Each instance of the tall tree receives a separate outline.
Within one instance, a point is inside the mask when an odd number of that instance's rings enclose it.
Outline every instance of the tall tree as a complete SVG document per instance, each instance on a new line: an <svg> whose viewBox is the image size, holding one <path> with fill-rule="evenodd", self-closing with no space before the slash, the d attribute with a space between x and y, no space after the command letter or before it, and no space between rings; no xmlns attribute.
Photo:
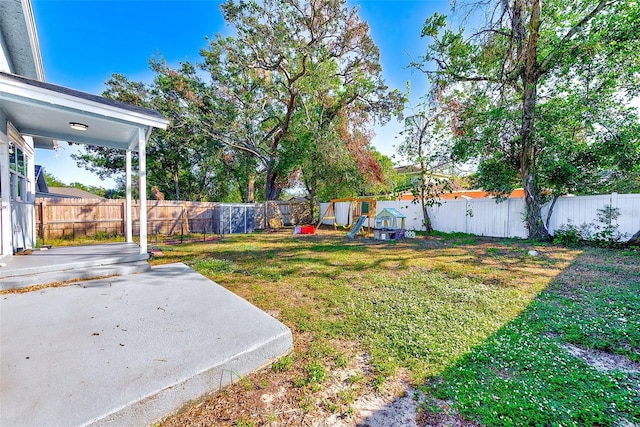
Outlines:
<svg viewBox="0 0 640 427"><path fill-rule="evenodd" d="M417 164L418 177L413 184L411 189L414 196L414 202L421 204L423 216L423 224L427 232L431 233L434 229L427 209L438 203L438 196L451 191L452 176L444 173L452 167L447 142L449 138L446 134L447 129L442 120L442 111L433 106L424 108L415 114L405 119L405 125L402 135L405 139L396 147L399 155Z"/></svg>
<svg viewBox="0 0 640 427"><path fill-rule="evenodd" d="M190 63L184 63L178 71L170 69L162 59L151 60L151 66L156 75L154 82L147 84L128 80L125 76L116 74L107 82L107 88L103 95L110 98L160 111L171 121L167 130L157 130L153 132L147 146L147 177L150 186L157 186L167 199L180 200L225 200L237 193L231 167L223 161L225 147L200 129L201 122L198 115L192 111L191 99L195 99L202 92L202 83L196 76L196 70ZM79 165L91 170L102 177L121 175L125 167L125 159L124 152L106 147L87 146L83 152L73 156ZM133 163L137 165L137 156L134 152Z"/></svg>
<svg viewBox="0 0 640 427"><path fill-rule="evenodd" d="M640 6L639 2L616 0L582 0L567 2L560 0L490 0L470 4L468 16L483 23L481 29L471 34L446 26L446 16L435 14L424 23L423 35L434 39L421 63L413 64L431 75L436 96L457 105L454 123L457 139L453 153L459 159L479 158L479 183L488 190L503 194L519 184L525 189L526 221L530 237L540 239L548 236L541 212L545 187L554 183L553 174L594 167L602 171L607 169L630 170L638 157L637 121L630 120L629 99L638 95L640 84L639 42ZM569 102L572 108L579 106L582 114L571 113L558 122L557 108L562 108L563 101ZM581 145L582 154L562 159L563 153L573 153L571 146Z"/></svg>
<svg viewBox="0 0 640 427"><path fill-rule="evenodd" d="M325 132L349 111L382 120L399 111L404 99L397 91L389 91L382 79L379 52L369 33L368 25L359 19L356 9L347 8L345 0L265 0L261 2L228 1L221 6L225 19L235 30L235 36L224 37L219 34L202 53L205 60L203 67L212 77L208 93L202 101L202 120L216 125L208 129L210 135L234 150L245 151L256 158L265 177L264 195L267 200L277 199L282 189L301 166L299 145L314 142L309 140L300 141L294 131L296 120L316 119L313 127ZM308 132L300 137L307 138Z"/></svg>

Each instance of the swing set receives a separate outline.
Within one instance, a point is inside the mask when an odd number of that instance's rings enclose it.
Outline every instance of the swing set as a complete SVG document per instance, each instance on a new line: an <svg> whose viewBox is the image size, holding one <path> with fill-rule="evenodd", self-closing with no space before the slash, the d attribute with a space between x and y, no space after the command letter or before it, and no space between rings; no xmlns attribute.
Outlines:
<svg viewBox="0 0 640 427"><path fill-rule="evenodd" d="M353 197L349 198L331 199L329 206L321 218L316 228L318 228L322 225L324 220L331 220L335 231L339 225L336 221L336 215L335 204L338 203L349 202L351 214L348 219L348 224L342 226L349 231L357 222L360 217L365 216L366 220L367 233L369 233L371 228L371 220L373 219L375 226L376 208L376 199L371 197Z"/></svg>

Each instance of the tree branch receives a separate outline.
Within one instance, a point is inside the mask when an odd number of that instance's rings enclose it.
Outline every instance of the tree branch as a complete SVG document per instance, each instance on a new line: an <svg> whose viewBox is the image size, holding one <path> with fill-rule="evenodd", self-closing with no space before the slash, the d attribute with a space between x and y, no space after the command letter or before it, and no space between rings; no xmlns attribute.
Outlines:
<svg viewBox="0 0 640 427"><path fill-rule="evenodd" d="M552 62L556 59L564 45L587 24L596 16L607 7L615 3L605 0L601 0L595 8L578 23L569 30L561 40L557 48L551 51L541 63L539 69L539 75L542 75L547 72L550 67ZM570 50L574 50L577 47L575 47Z"/></svg>

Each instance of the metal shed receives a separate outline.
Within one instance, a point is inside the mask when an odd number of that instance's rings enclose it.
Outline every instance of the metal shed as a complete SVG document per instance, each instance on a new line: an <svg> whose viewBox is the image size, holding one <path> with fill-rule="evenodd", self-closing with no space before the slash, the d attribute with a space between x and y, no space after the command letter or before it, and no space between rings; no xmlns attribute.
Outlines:
<svg viewBox="0 0 640 427"><path fill-rule="evenodd" d="M255 229L255 221L256 209L255 205L249 204L217 204L213 209L213 232L217 234L233 234L252 233Z"/></svg>

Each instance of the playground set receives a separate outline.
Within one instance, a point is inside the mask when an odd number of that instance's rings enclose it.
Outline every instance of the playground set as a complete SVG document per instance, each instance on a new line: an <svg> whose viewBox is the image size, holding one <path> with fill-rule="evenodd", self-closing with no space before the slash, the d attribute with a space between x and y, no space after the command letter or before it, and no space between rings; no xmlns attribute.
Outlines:
<svg viewBox="0 0 640 427"><path fill-rule="evenodd" d="M377 215L377 199L370 197L353 197L347 198L332 199L327 209L320 219L316 227L319 228L325 220L332 220L334 230L337 230L339 225L336 221L336 203L341 203L348 202L350 212L348 224L342 226L349 230L347 237L353 239L357 234L366 235L370 234L373 228L374 238L382 240L393 239L400 239L404 238L404 222L405 216L395 209L391 208L384 209Z"/></svg>

